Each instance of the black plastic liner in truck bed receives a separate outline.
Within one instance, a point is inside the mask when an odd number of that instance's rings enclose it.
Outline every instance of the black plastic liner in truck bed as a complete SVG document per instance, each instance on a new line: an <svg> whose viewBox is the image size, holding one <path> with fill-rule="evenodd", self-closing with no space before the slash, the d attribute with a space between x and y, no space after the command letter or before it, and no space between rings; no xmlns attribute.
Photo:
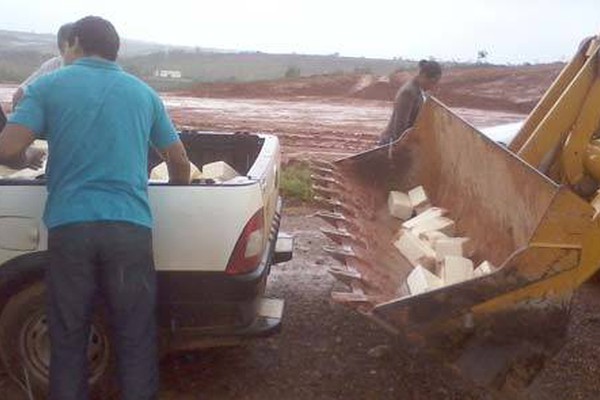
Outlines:
<svg viewBox="0 0 600 400"><path fill-rule="evenodd" d="M245 175L253 165L262 147L264 140L257 135L244 133L216 133L193 131L181 131L180 137L188 153L188 157L193 164L200 168L205 164L217 161L223 161L230 165L241 175ZM149 171L157 165L162 162L161 157L152 149L149 156Z"/></svg>

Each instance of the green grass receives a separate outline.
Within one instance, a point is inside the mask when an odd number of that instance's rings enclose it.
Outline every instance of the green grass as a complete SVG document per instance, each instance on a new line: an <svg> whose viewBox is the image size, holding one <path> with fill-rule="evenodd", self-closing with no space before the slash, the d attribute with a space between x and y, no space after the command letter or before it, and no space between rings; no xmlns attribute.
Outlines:
<svg viewBox="0 0 600 400"><path fill-rule="evenodd" d="M283 167L281 175L280 188L281 193L284 198L294 200L305 202L311 202L313 198L312 182L310 177L311 173L307 163L296 163Z"/></svg>

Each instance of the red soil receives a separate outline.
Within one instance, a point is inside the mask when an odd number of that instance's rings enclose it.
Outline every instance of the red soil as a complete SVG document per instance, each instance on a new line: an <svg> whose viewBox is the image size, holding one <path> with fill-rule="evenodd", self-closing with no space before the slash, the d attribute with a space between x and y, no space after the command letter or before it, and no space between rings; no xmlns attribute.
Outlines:
<svg viewBox="0 0 600 400"><path fill-rule="evenodd" d="M438 89L433 94L451 107L471 108L526 113L530 111L563 67L561 63L527 66L480 66L447 68ZM358 98L374 100L392 100L398 88L408 80L414 73L403 71L388 77L376 77L371 75L351 74L328 75L246 83L217 83L201 84L184 94L197 97L220 98L264 98L277 99L296 98L301 96L320 97Z"/></svg>

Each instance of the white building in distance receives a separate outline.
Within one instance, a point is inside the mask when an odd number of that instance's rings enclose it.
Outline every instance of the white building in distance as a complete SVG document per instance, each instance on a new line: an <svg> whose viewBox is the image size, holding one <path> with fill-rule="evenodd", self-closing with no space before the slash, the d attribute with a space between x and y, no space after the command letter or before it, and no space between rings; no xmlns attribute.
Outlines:
<svg viewBox="0 0 600 400"><path fill-rule="evenodd" d="M177 79L181 79L182 75L181 71L175 70L155 70L154 75L156 77L160 78Z"/></svg>

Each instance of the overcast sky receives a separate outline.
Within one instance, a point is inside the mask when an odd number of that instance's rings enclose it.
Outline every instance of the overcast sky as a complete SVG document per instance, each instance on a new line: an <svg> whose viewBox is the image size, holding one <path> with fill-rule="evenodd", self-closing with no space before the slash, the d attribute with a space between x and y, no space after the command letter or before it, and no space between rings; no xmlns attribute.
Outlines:
<svg viewBox="0 0 600 400"><path fill-rule="evenodd" d="M600 0L415 0L411 1L397 0L213 0L143 0L1 0L0 28L42 33L55 32L61 23L92 14L111 19L121 36L164 43L216 48L284 53L291 52L317 54L339 53L343 55L390 58L402 57L415 59L429 57L446 60L474 60L479 49L488 51L490 61L502 63L543 62L569 59L581 39L588 35L600 33Z"/></svg>

